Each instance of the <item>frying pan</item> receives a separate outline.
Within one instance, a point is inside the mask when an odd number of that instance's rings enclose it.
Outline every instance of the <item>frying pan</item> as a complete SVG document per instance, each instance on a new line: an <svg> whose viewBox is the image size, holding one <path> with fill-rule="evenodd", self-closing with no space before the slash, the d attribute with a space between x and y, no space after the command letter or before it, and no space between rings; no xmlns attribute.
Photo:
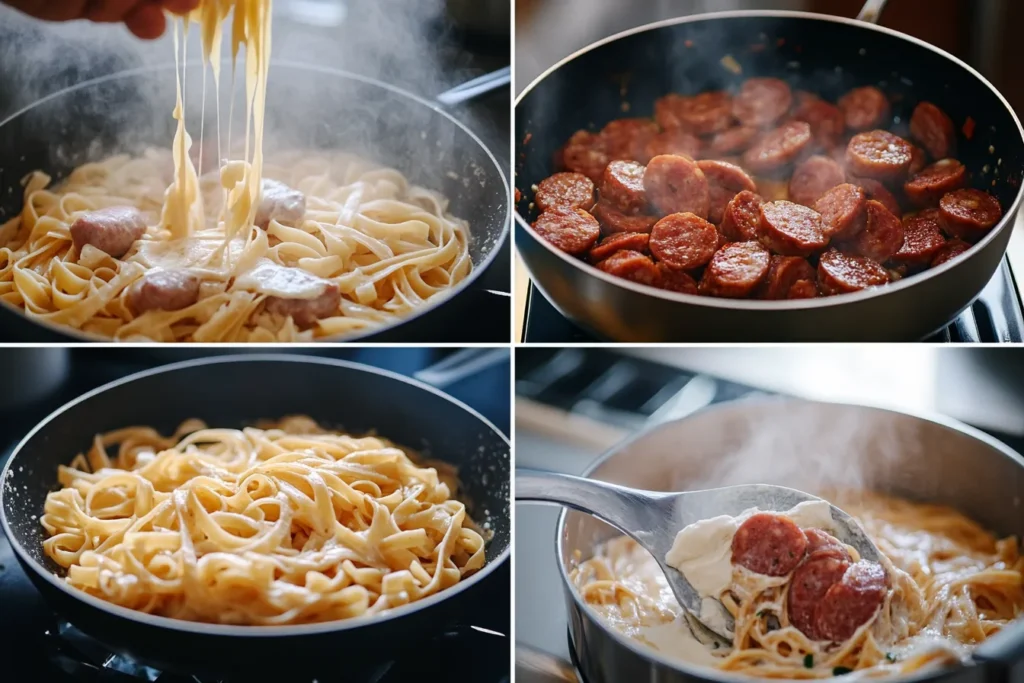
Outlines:
<svg viewBox="0 0 1024 683"><path fill-rule="evenodd" d="M467 406L422 382L374 368L341 361L276 355L267 355L184 362L133 375L91 391L48 416L17 446L0 477L0 524L24 570L54 610L80 629L112 649L164 670L223 676L278 676L277 680L298 680L299 671L356 671L358 667L390 660L446 630L461 610L479 600L480 587L508 559L510 551L509 488L510 444L497 428ZM184 419L198 416L210 425L236 427L299 413L355 433L373 430L391 440L457 466L473 519L493 530L484 568L446 591L377 616L309 625L252 627L204 624L148 615L109 604L66 584L59 569L41 550L44 533L38 521L47 493L55 488L57 467L87 447L95 433L129 425L149 425L168 434Z"/></svg>
<svg viewBox="0 0 1024 683"><path fill-rule="evenodd" d="M535 283L562 314L597 336L620 342L727 341L917 341L944 327L976 298L995 273L1006 249L1021 199L1021 179L1024 168L1024 131L1006 100L980 74L955 57L917 39L862 21L801 12L775 11L738 11L705 14L647 25L600 41L561 61L532 83L516 100L516 185L523 195L517 206L515 243ZM781 77L795 88L811 90L833 101L853 87L874 83L893 99L893 113L904 128L917 101L930 100L945 110L959 127L970 117L977 123L972 140L959 139L958 156L972 174L972 184L995 193L1006 213L998 225L962 258L887 286L851 294L800 301L725 300L656 290L609 275L555 248L532 232L532 186L553 173L552 156L577 129L600 129L606 122L625 116L652 116L655 99L669 92L694 93L713 88L734 89L744 79L759 76ZM861 16L874 22L883 3L872 0ZM724 68L719 61L730 54L742 68L742 75Z"/></svg>
<svg viewBox="0 0 1024 683"><path fill-rule="evenodd" d="M359 334L343 336L344 340L423 342L451 338L452 330L463 329L466 309L473 300L467 291L490 267L506 239L510 218L509 191L503 168L475 134L436 104L383 82L335 69L276 60L270 67L265 148L343 150L401 170L411 181L449 197L451 213L469 222L473 272L450 293L399 322ZM138 151L150 145L169 150L174 131L170 114L175 97L175 72L173 64L129 70L78 84L44 98L0 122L0 223L8 221L23 208L21 182L30 171L42 169L58 180L79 165L117 153ZM102 340L79 331L30 320L21 310L0 301L0 328L12 341L47 342ZM201 64L190 65L186 68L185 83L188 123L198 145L204 82ZM244 131L244 87L234 88L234 131ZM206 138L214 140L212 85L212 78L207 86ZM222 115L226 118L232 101L222 93ZM232 70L228 63L223 70L227 82Z"/></svg>
<svg viewBox="0 0 1024 683"><path fill-rule="evenodd" d="M1000 535L1024 536L1024 457L985 433L945 417L909 414L867 406L816 402L785 398L761 398L722 403L683 418L657 424L616 445L593 464L583 476L651 490L681 490L750 483L780 484L812 492L831 487L859 486L911 499L952 506ZM751 680L715 670L678 663L605 626L598 614L582 601L567 575L576 562L591 556L596 545L621 533L592 517L573 511L563 511L559 518L555 543L569 616L569 636L575 669L587 683L610 683L614 681L718 682ZM1018 680L1024 661L1024 620L1019 620L977 648L968 663L911 676L901 680L1011 683ZM572 668L536 651L517 651L517 679L527 683L561 680L576 681Z"/></svg>

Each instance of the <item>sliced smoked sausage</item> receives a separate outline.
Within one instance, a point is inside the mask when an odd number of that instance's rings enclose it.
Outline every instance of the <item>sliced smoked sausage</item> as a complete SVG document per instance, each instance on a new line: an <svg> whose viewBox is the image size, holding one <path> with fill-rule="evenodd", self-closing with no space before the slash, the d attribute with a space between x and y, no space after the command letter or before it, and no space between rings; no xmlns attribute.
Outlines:
<svg viewBox="0 0 1024 683"><path fill-rule="evenodd" d="M729 94L723 91L710 91L691 96L670 94L655 101L655 120L664 129L680 128L697 135L708 135L724 130L732 124L732 100Z"/></svg>
<svg viewBox="0 0 1024 683"><path fill-rule="evenodd" d="M822 250L828 245L829 239L823 227L821 215L812 209L786 200L762 204L759 231L759 240L776 254L807 257Z"/></svg>
<svg viewBox="0 0 1024 683"><path fill-rule="evenodd" d="M909 142L896 135L884 130L873 130L855 135L848 144L846 158L850 169L853 175L882 180L892 180L906 174L912 160L913 149Z"/></svg>
<svg viewBox="0 0 1024 683"><path fill-rule="evenodd" d="M849 553L844 545L837 539L823 530L811 528L803 530L808 541L807 552L807 556L809 561L819 557L830 556L835 557L840 559L851 560Z"/></svg>
<svg viewBox="0 0 1024 683"><path fill-rule="evenodd" d="M825 150L830 150L839 145L842 140L845 128L845 119L841 110L836 106L809 93L802 92L797 94L797 105L792 116L793 120L804 121L810 125L814 142L819 147Z"/></svg>
<svg viewBox="0 0 1024 683"><path fill-rule="evenodd" d="M756 191L757 187L752 178L740 167L724 161L714 160L701 160L696 163L704 174L709 186L709 206L708 221L717 224L721 223L727 206L732 199L741 191Z"/></svg>
<svg viewBox="0 0 1024 683"><path fill-rule="evenodd" d="M710 201L708 180L695 161L684 157L669 155L662 155L652 158L645 169L643 181L648 200L664 215L678 213L691 213L704 219L708 217Z"/></svg>
<svg viewBox="0 0 1024 683"><path fill-rule="evenodd" d="M884 601L889 585L888 577L880 564L862 560L850 565L839 582L832 585L815 608L815 630L818 640L826 640L834 642L844 642L854 635L858 628L867 623L873 618Z"/></svg>
<svg viewBox="0 0 1024 683"><path fill-rule="evenodd" d="M789 182L789 196L791 201L813 208L818 200L830 189L845 182L845 174L841 166L831 158L819 155L815 155L797 165Z"/></svg>
<svg viewBox="0 0 1024 683"><path fill-rule="evenodd" d="M880 286L889 283L889 275L887 270L875 261L864 257L846 254L832 248L820 257L818 267L818 279L819 289L826 295L834 295L853 292L872 287Z"/></svg>
<svg viewBox="0 0 1024 683"><path fill-rule="evenodd" d="M701 153L702 145L701 140L692 134L681 129L667 129L657 134L650 139L645 147L644 158L638 160L646 163L655 156L664 155L675 155L688 157L692 159L697 159Z"/></svg>
<svg viewBox="0 0 1024 683"><path fill-rule="evenodd" d="M592 213L600 223L602 229L602 233L607 234L621 232L641 232L648 233L659 218L653 216L642 214L633 215L624 213L602 199L595 206Z"/></svg>
<svg viewBox="0 0 1024 683"><path fill-rule="evenodd" d="M823 226L827 235L831 238L848 239L853 237L862 230L865 224L865 213L866 195L863 189L852 184L842 184L829 189L815 204L815 210L821 215Z"/></svg>
<svg viewBox="0 0 1024 683"><path fill-rule="evenodd" d="M903 216L899 203L892 193L880 181L870 178L858 177L854 176L849 178L849 182L863 189L868 199L879 201L892 213L897 216Z"/></svg>
<svg viewBox="0 0 1024 683"><path fill-rule="evenodd" d="M658 286L663 289L674 292L694 295L698 294L698 284L689 274L683 271L670 268L663 263L657 263L661 277Z"/></svg>
<svg viewBox="0 0 1024 683"><path fill-rule="evenodd" d="M939 209L929 209L904 217L903 221L904 235L904 243L892 259L897 264L913 268L920 267L927 267L946 243L941 228L941 218Z"/></svg>
<svg viewBox="0 0 1024 683"><path fill-rule="evenodd" d="M874 86L855 88L839 99L837 104L843 115L847 128L856 131L864 131L880 127L888 123L890 112L890 106L887 98L884 93Z"/></svg>
<svg viewBox="0 0 1024 683"><path fill-rule="evenodd" d="M936 206L944 194L962 188L966 182L966 168L958 160L946 158L938 161L922 170L908 179L904 185L904 192L908 199L919 206Z"/></svg>
<svg viewBox="0 0 1024 683"><path fill-rule="evenodd" d="M808 123L800 121L790 121L764 135L751 146L743 155L743 166L755 173L769 173L777 170L792 162L807 148L811 141L811 131Z"/></svg>
<svg viewBox="0 0 1024 683"><path fill-rule="evenodd" d="M800 257L772 255L768 272L757 293L758 298L770 300L784 300L790 298L792 288L800 281L814 283L816 279L816 274L814 269L806 259Z"/></svg>
<svg viewBox="0 0 1024 683"><path fill-rule="evenodd" d="M582 174L573 172L559 172L541 181L538 185L535 194L535 203L541 212L557 207L588 210L594 205L595 185L588 177Z"/></svg>
<svg viewBox="0 0 1024 683"><path fill-rule="evenodd" d="M735 195L726 207L719 227L721 232L728 240L740 242L758 239L761 218L760 211L763 200L761 196L752 191L742 191Z"/></svg>
<svg viewBox="0 0 1024 683"><path fill-rule="evenodd" d="M658 286L660 278L660 271L650 258L639 252L628 250L620 250L596 265L598 269L613 275L642 284L653 286Z"/></svg>
<svg viewBox="0 0 1024 683"><path fill-rule="evenodd" d="M759 242L750 241L726 244L716 251L706 268L700 285L701 291L712 296L727 298L743 298L749 296L761 283L768 273L771 255Z"/></svg>
<svg viewBox="0 0 1024 683"><path fill-rule="evenodd" d="M791 90L786 82L776 78L750 78L743 83L732 103L732 115L744 125L761 128L768 128L773 126L790 110L793 99Z"/></svg>
<svg viewBox="0 0 1024 683"><path fill-rule="evenodd" d="M609 257L619 250L628 250L642 253L647 250L650 234L639 232L633 233L615 233L605 238L590 250L589 258L592 263L597 263Z"/></svg>
<svg viewBox="0 0 1024 683"><path fill-rule="evenodd" d="M338 312L341 299L340 289L336 283L325 281L322 293L316 297L309 299L302 299L271 296L266 299L266 311L284 317L291 317L294 322L302 331L315 326L318 320L334 315Z"/></svg>
<svg viewBox="0 0 1024 683"><path fill-rule="evenodd" d="M649 248L652 254L661 262L672 268L679 270L691 270L705 265L710 261L718 246L718 234L714 225L691 213L675 213L661 219L651 230Z"/></svg>
<svg viewBox="0 0 1024 683"><path fill-rule="evenodd" d="M841 558L826 555L810 558L795 569L788 590L787 604L789 620L791 624L814 641L818 639L815 616L815 608L832 586L841 581L850 565L848 561Z"/></svg>
<svg viewBox="0 0 1024 683"><path fill-rule="evenodd" d="M762 512L752 515L741 524L734 535L731 546L731 563L739 565L755 573L770 576L784 576L792 572L803 559L807 545L807 540L802 530L789 518L778 514Z"/></svg>
<svg viewBox="0 0 1024 683"><path fill-rule="evenodd" d="M201 281L196 274L184 269L171 269L169 270L153 270L131 285L127 293L129 307L138 315L153 310L176 311L189 307L199 300Z"/></svg>
<svg viewBox="0 0 1024 683"><path fill-rule="evenodd" d="M604 172L601 187L601 199L610 203L624 213L634 214L646 210L647 200L643 180L645 171L645 167L637 162L617 160L609 163Z"/></svg>
<svg viewBox="0 0 1024 683"><path fill-rule="evenodd" d="M949 116L933 103L924 101L917 104L910 119L910 133L913 138L922 145L933 159L942 159L948 157L954 151L955 135L954 125Z"/></svg>
<svg viewBox="0 0 1024 683"><path fill-rule="evenodd" d="M600 225L592 215L581 209L570 209L563 207L556 207L541 214L533 226L536 232L547 241L564 252L574 255L582 255L588 252L600 236Z"/></svg>
<svg viewBox="0 0 1024 683"><path fill-rule="evenodd" d="M607 152L609 161L622 160L635 161L643 158L647 143L658 133L658 127L652 120L637 118L612 120L601 130L600 134Z"/></svg>
<svg viewBox="0 0 1024 683"><path fill-rule="evenodd" d="M272 220L287 226L295 227L305 214L306 210L307 200L304 193L281 182L264 177L261 184L261 199L255 214L254 225L266 230Z"/></svg>
<svg viewBox="0 0 1024 683"><path fill-rule="evenodd" d="M604 140L598 135L581 129L573 135L562 149L560 155L562 166L569 171L585 175L595 183L600 183L605 168L610 160Z"/></svg>
<svg viewBox="0 0 1024 683"><path fill-rule="evenodd" d="M930 267L935 268L953 259L967 251L971 248L970 244L962 240L954 238L947 241L938 251L931 262Z"/></svg>
<svg viewBox="0 0 1024 683"><path fill-rule="evenodd" d="M135 242L145 234L146 226L143 214L136 207L120 206L101 209L84 213L73 222L69 229L72 241L79 253L87 244L115 258L123 257L132 247Z"/></svg>
<svg viewBox="0 0 1024 683"><path fill-rule="evenodd" d="M753 142L760 130L750 126L734 126L714 135L708 143L708 152L721 155L738 154L746 150Z"/></svg>
<svg viewBox="0 0 1024 683"><path fill-rule="evenodd" d="M948 193L941 198L939 205L943 227L946 234L970 242L977 241L1002 219L1002 210L998 200L984 191L968 188Z"/></svg>
<svg viewBox="0 0 1024 683"><path fill-rule="evenodd" d="M866 225L856 236L851 244L855 253L883 264L899 251L904 242L904 232L901 220L888 211L881 203L874 200L868 200L865 205Z"/></svg>

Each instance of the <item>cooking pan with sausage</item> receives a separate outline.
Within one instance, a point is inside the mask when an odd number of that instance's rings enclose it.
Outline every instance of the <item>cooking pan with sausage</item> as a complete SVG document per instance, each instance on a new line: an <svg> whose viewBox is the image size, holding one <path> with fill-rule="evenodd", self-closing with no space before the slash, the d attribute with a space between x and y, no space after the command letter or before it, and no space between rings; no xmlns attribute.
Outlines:
<svg viewBox="0 0 1024 683"><path fill-rule="evenodd" d="M979 295L1001 262L1019 204L1024 154L1024 131L1008 103L982 76L956 58L918 40L863 21L794 12L722 12L653 24L606 39L564 60L532 84L517 100L517 244L535 283L564 315L600 337L626 342L683 341L916 341L944 327ZM646 247L619 238L621 232L649 234ZM876 18L880 3L872 2L862 14ZM682 278L696 282L696 291L677 285Z"/></svg>

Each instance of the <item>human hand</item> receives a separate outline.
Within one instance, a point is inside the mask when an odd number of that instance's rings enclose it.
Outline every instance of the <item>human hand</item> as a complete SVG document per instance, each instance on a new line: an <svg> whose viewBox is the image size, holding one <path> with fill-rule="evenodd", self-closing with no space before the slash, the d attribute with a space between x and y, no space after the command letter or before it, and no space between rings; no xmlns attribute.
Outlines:
<svg viewBox="0 0 1024 683"><path fill-rule="evenodd" d="M147 39L154 39L162 35L166 27L165 11L180 14L188 13L200 4L200 0L0 0L14 8L30 16L47 21L68 21L82 19L103 23L124 23L131 32L140 38Z"/></svg>

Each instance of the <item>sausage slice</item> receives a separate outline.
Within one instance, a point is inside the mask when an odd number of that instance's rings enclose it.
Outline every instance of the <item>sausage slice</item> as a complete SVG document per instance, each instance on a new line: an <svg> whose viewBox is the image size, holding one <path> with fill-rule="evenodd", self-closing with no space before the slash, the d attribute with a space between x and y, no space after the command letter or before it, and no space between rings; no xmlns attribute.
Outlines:
<svg viewBox="0 0 1024 683"><path fill-rule="evenodd" d="M740 167L724 161L714 160L701 160L696 163L704 174L709 186L709 207L708 218L710 222L717 224L721 223L727 206L740 191L756 191L757 187L752 178Z"/></svg>
<svg viewBox="0 0 1024 683"><path fill-rule="evenodd" d="M801 205L786 201L764 203L761 207L761 214L759 240L776 254L807 257L822 250L828 245L829 239L823 226L820 214L813 210Z"/></svg>
<svg viewBox="0 0 1024 683"><path fill-rule="evenodd" d="M864 228L866 196L863 189L852 184L842 184L829 189L815 204L815 210L821 214L823 226L827 235L832 238L848 239L853 237Z"/></svg>
<svg viewBox="0 0 1024 683"><path fill-rule="evenodd" d="M888 121L891 109L888 100L884 93L876 87L867 86L852 90L838 100L838 107L842 111L847 128L857 131L863 131L884 126Z"/></svg>
<svg viewBox="0 0 1024 683"><path fill-rule="evenodd" d="M595 185L588 177L582 174L573 172L559 172L541 181L538 185L535 194L535 203L542 212L557 207L588 210L594 205Z"/></svg>
<svg viewBox="0 0 1024 683"><path fill-rule="evenodd" d="M755 573L771 576L784 576L792 572L803 559L807 545L807 540L802 530L790 519L782 515L771 513L756 513L741 524L734 535L731 546L731 561Z"/></svg>
<svg viewBox="0 0 1024 683"><path fill-rule="evenodd" d="M746 151L743 156L743 165L755 173L768 173L776 170L790 163L807 148L811 141L811 130L809 124L801 121L790 121L763 136Z"/></svg>
<svg viewBox="0 0 1024 683"><path fill-rule="evenodd" d="M152 270L132 285L127 293L129 307L138 315L153 310L175 311L186 308L196 303L199 299L201 280L196 274L184 269Z"/></svg>
<svg viewBox="0 0 1024 683"><path fill-rule="evenodd" d="M713 255L705 270L701 283L701 291L712 296L727 298L743 298L749 296L768 275L771 254L757 241L751 242L730 243L723 246Z"/></svg>
<svg viewBox="0 0 1024 683"><path fill-rule="evenodd" d="M998 200L986 192L975 189L960 189L942 196L939 205L943 228L947 234L970 242L978 240L1002 219L1002 210Z"/></svg>
<svg viewBox="0 0 1024 683"><path fill-rule="evenodd" d="M772 127L790 110L793 98L791 90L786 82L776 78L750 78L744 82L732 103L732 114L744 125L761 128Z"/></svg>
<svg viewBox="0 0 1024 683"><path fill-rule="evenodd" d="M860 256L845 254L837 250L833 249L826 252L820 257L818 267L818 285L823 294L832 295L854 292L871 287L880 286L889 283L889 275L887 270L875 261Z"/></svg>
<svg viewBox="0 0 1024 683"><path fill-rule="evenodd" d="M600 227L597 220L590 214L580 209L570 209L563 207L556 207L541 214L533 226L535 230L541 237L566 253L577 255L581 255L589 251L600 236Z"/></svg>
<svg viewBox="0 0 1024 683"><path fill-rule="evenodd" d="M703 266L710 261L718 246L718 233L714 225L691 213L676 213L663 218L655 224L650 234L649 249L656 258L667 266L679 270L690 270Z"/></svg>
<svg viewBox="0 0 1024 683"><path fill-rule="evenodd" d="M283 225L294 227L306 213L306 196L301 192L285 184L268 178L263 178L261 186L261 200L255 215L254 224L262 229L267 229L271 220L275 220Z"/></svg>
<svg viewBox="0 0 1024 683"><path fill-rule="evenodd" d="M737 193L725 208L720 226L721 233L729 240L740 242L758 239L761 216L761 207L763 203L761 196L752 191L744 191Z"/></svg>
<svg viewBox="0 0 1024 683"><path fill-rule="evenodd" d="M601 187L601 198L625 213L636 213L645 209L648 204L643 182L645 167L637 162L617 160L609 163L604 172Z"/></svg>
<svg viewBox="0 0 1024 683"><path fill-rule="evenodd" d="M695 161L684 157L669 155L661 155L653 158L648 164L644 174L643 183L648 199L662 214L691 213L703 219L708 217L710 200L708 180Z"/></svg>
<svg viewBox="0 0 1024 683"><path fill-rule="evenodd" d="M868 200L865 205L866 223L864 229L859 232L852 243L855 253L883 264L899 251L904 242L904 233L903 226L900 220L890 212L880 203L874 200Z"/></svg>
<svg viewBox="0 0 1024 683"><path fill-rule="evenodd" d="M927 209L903 218L904 238L904 243L892 259L896 264L910 267L927 267L946 243L941 228L941 216L938 209Z"/></svg>
<svg viewBox="0 0 1024 683"><path fill-rule="evenodd" d="M818 200L830 189L845 182L845 174L841 166L835 161L828 157L816 155L797 165L789 182L789 196L791 201L813 208Z"/></svg>
<svg viewBox="0 0 1024 683"><path fill-rule="evenodd" d="M966 168L958 160L946 158L926 167L916 174L911 176L904 185L904 191L908 199L919 206L935 206L944 194L962 188L966 182Z"/></svg>
<svg viewBox="0 0 1024 683"><path fill-rule="evenodd" d="M613 275L642 284L653 286L658 286L660 279L660 271L650 258L639 252L628 250L621 250L596 265L598 269Z"/></svg>
<svg viewBox="0 0 1024 683"><path fill-rule="evenodd" d="M905 175L912 161L913 151L911 144L902 138L884 130L873 130L855 135L850 141L847 148L847 162L853 175L883 180L890 180Z"/></svg>
<svg viewBox="0 0 1024 683"><path fill-rule="evenodd" d="M80 254L84 245L90 245L115 258L123 257L131 248L135 241L145 235L146 225L142 213L134 207L110 207L88 212L80 216L69 228L73 243Z"/></svg>
<svg viewBox="0 0 1024 683"><path fill-rule="evenodd" d="M948 157L953 151L955 140L955 131L953 122L947 114L931 102L922 101L915 107L910 120L910 135L923 146L933 159L940 159Z"/></svg>
<svg viewBox="0 0 1024 683"><path fill-rule="evenodd" d="M815 608L815 630L818 640L826 640L834 642L844 642L854 635L858 628L867 623L875 616L884 601L889 585L888 577L883 568L877 563L862 560L850 565L839 582L832 585Z"/></svg>

